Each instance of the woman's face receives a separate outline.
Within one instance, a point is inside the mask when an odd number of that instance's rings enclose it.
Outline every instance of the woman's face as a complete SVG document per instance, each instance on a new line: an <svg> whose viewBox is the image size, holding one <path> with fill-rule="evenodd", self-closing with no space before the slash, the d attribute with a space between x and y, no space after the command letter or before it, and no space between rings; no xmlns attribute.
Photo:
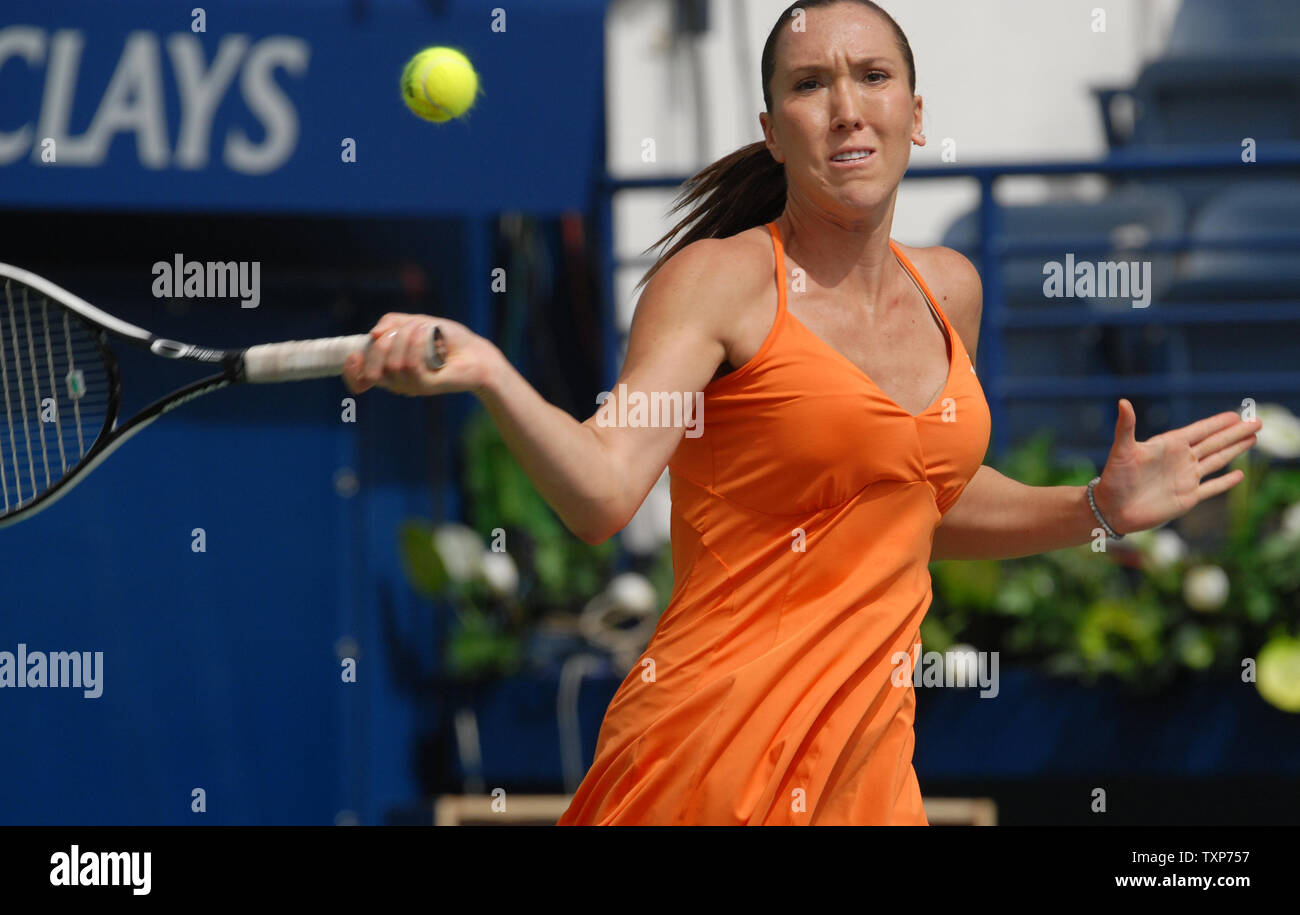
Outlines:
<svg viewBox="0 0 1300 915"><path fill-rule="evenodd" d="M803 31L795 30L792 18L777 42L771 92L774 112L759 114L767 144L777 161L785 164L790 196L832 217L851 223L867 219L868 212L889 204L908 165L911 142L923 144L921 99L909 89L907 67L890 25L876 13L857 4L845 3L806 11ZM838 153L870 149L868 157L845 162L833 159Z"/></svg>

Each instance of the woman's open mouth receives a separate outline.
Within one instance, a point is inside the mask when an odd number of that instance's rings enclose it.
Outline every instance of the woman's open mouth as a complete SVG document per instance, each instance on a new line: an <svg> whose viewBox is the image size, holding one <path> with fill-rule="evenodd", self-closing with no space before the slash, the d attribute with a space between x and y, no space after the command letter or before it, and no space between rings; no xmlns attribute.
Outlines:
<svg viewBox="0 0 1300 915"><path fill-rule="evenodd" d="M875 151L867 148L854 148L844 150L831 157L831 164L838 168L848 168L861 167L874 159Z"/></svg>

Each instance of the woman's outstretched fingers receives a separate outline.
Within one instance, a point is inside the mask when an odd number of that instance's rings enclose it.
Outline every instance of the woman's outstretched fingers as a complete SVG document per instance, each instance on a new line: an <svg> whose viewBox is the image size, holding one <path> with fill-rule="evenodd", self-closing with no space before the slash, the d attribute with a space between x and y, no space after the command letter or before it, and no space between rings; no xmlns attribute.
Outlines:
<svg viewBox="0 0 1300 915"><path fill-rule="evenodd" d="M1204 458L1198 458L1197 469L1203 476L1216 471L1230 463L1235 457L1249 449L1256 443L1257 437L1252 434L1223 447Z"/></svg>
<svg viewBox="0 0 1300 915"><path fill-rule="evenodd" d="M1240 483L1244 478L1244 472L1239 469L1202 482L1197 489L1197 501L1203 501L1228 490Z"/></svg>
<svg viewBox="0 0 1300 915"><path fill-rule="evenodd" d="M1192 444L1194 448L1223 431L1243 425L1240 416L1232 411L1225 411L1192 423L1177 431L1184 433L1186 441ZM1211 453L1212 448L1203 453Z"/></svg>
<svg viewBox="0 0 1300 915"><path fill-rule="evenodd" d="M1258 430L1262 425L1259 420L1237 421L1225 419L1223 427L1205 436L1193 446L1193 452L1198 459L1202 459L1238 442L1248 440L1250 444L1254 444Z"/></svg>

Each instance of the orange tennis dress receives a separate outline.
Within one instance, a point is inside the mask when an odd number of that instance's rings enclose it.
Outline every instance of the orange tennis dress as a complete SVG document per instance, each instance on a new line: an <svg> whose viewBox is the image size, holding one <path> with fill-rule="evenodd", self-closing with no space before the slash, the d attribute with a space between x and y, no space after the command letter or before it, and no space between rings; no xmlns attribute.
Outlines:
<svg viewBox="0 0 1300 915"><path fill-rule="evenodd" d="M702 436L683 439L669 463L674 592L649 644L613 697L600 730L593 764L557 825L928 825L913 764L915 695L910 673L919 649L919 627L933 597L928 567L935 528L981 465L991 431L988 405L968 353L915 268L891 240L891 249L927 299L948 339L949 372L944 387L929 407L915 417L896 404L861 370L787 311L786 270L780 231L771 223L779 307L771 330L753 359L705 387Z"/></svg>

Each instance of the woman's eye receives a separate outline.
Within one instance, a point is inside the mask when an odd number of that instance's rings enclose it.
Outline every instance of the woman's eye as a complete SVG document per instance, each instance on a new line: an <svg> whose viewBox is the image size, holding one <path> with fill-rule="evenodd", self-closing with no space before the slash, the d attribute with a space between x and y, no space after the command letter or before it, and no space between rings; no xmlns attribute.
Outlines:
<svg viewBox="0 0 1300 915"><path fill-rule="evenodd" d="M876 83L880 82L888 78L888 74L881 71L869 71L864 78L869 82ZM794 87L796 91L801 91L807 88L816 86L818 81L814 78L807 78L799 83Z"/></svg>

